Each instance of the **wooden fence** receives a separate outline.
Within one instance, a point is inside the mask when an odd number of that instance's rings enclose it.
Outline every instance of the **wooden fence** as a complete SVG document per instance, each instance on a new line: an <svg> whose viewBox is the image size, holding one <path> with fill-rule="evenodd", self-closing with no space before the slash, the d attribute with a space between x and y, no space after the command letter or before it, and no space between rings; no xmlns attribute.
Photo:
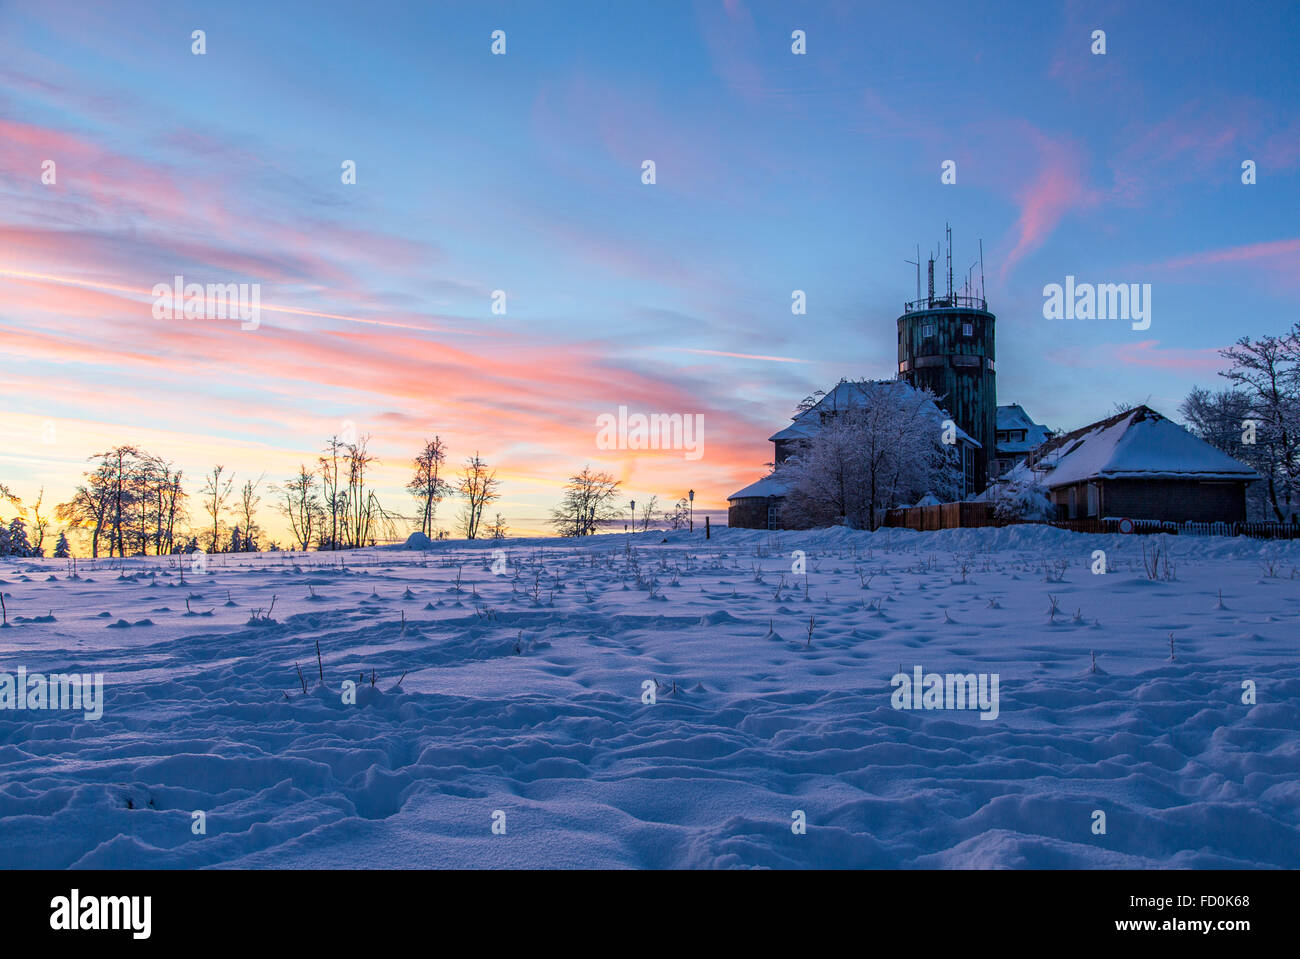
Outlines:
<svg viewBox="0 0 1300 959"><path fill-rule="evenodd" d="M1300 539L1300 525L1274 522L1204 523L1178 523L1155 520L1122 520L1114 518L1049 521L1042 524L1077 532L1096 534L1130 532L1136 534L1169 534L1242 536L1254 538L1287 540ZM927 531L957 528L1016 525L996 519L992 504L961 502L918 507L884 510L882 526Z"/></svg>

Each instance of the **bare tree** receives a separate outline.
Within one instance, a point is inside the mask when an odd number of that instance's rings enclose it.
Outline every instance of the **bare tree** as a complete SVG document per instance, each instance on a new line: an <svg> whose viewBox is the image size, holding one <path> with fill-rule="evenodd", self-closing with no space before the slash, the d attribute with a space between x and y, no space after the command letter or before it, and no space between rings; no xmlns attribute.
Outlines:
<svg viewBox="0 0 1300 959"><path fill-rule="evenodd" d="M352 547L363 547L371 541L377 506L377 499L366 491L366 474L371 465L379 461L367 450L371 436L367 434L353 443L344 445L345 461L347 473L344 495L344 525L343 538L346 544Z"/></svg>
<svg viewBox="0 0 1300 959"><path fill-rule="evenodd" d="M671 512L666 510L662 515L665 524L672 530L685 529L689 523L690 506L687 498L681 497L674 505Z"/></svg>
<svg viewBox="0 0 1300 959"><path fill-rule="evenodd" d="M271 488L282 496L282 503L277 507L287 520L298 549L308 550L314 539L320 536L325 517L325 510L318 494L317 476L304 465L300 465L299 473L285 481L281 486Z"/></svg>
<svg viewBox="0 0 1300 959"><path fill-rule="evenodd" d="M98 557L100 540L106 528L112 497L110 476L111 470L107 457L101 454L99 465L84 474L86 482L78 485L71 500L56 506L55 517L70 529L89 532L92 558Z"/></svg>
<svg viewBox="0 0 1300 959"><path fill-rule="evenodd" d="M453 492L453 488L440 475L446 456L445 443L436 435L432 441L425 441L424 447L414 460L414 475L406 487L417 502L419 530L427 536L433 538L436 510L441 500Z"/></svg>
<svg viewBox="0 0 1300 959"><path fill-rule="evenodd" d="M21 499L6 485L0 482L0 499L5 499L13 506L17 508L22 512Z"/></svg>
<svg viewBox="0 0 1300 959"><path fill-rule="evenodd" d="M31 508L32 512L33 538L31 542L32 547L37 551L38 555L43 555L43 543L50 517L41 515L41 510L45 488L41 487L37 497Z"/></svg>
<svg viewBox="0 0 1300 959"><path fill-rule="evenodd" d="M571 477L566 485L561 503L552 510L552 518L550 522L561 536L582 536L594 534L601 523L618 517L620 509L614 502L620 483L606 472L594 472L588 464L580 473Z"/></svg>
<svg viewBox="0 0 1300 959"><path fill-rule="evenodd" d="M257 491L260 484L266 478L264 473L255 480L247 480L241 489L239 501L237 505L243 533L242 546L243 551L257 551L257 536L261 532L255 518L256 510L261 498Z"/></svg>
<svg viewBox="0 0 1300 959"><path fill-rule="evenodd" d="M457 485L457 490L465 500L460 519L461 529L467 539L477 539L484 508L499 497L499 482L495 476L495 471L490 470L477 451L474 456L467 459Z"/></svg>
<svg viewBox="0 0 1300 959"><path fill-rule="evenodd" d="M642 506L640 526L643 532L648 530L650 524L658 501L656 495L652 495L648 501Z"/></svg>
<svg viewBox="0 0 1300 959"><path fill-rule="evenodd" d="M341 549L341 534L346 521L346 510L345 499L342 489L341 467L340 458L346 459L347 445L335 434L328 439L323 455L319 456L318 465L320 472L325 514L328 527L328 537L323 529L320 537L331 550Z"/></svg>
<svg viewBox="0 0 1300 959"><path fill-rule="evenodd" d="M507 538L509 530L502 515L498 512L495 516L493 523L488 526L486 530L487 538L497 540Z"/></svg>
<svg viewBox="0 0 1300 959"><path fill-rule="evenodd" d="M233 474L223 482L222 477L224 466L217 464L205 479L205 484L201 492L204 508L211 520L210 543L209 552L216 552L220 551L220 524L222 514L226 508L226 503L232 491L234 479Z"/></svg>

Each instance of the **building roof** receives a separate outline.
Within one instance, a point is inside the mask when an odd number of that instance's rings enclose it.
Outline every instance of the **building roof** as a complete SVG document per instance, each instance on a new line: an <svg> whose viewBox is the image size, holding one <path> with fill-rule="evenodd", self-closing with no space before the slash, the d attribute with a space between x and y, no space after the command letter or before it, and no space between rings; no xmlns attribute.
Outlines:
<svg viewBox="0 0 1300 959"><path fill-rule="evenodd" d="M728 501L743 498L765 498L771 496L784 496L788 491L788 487L773 474L769 475L746 487L728 497Z"/></svg>
<svg viewBox="0 0 1300 959"><path fill-rule="evenodd" d="M1024 430L1026 434L1025 440L1015 440L997 441L997 452L1002 453L1026 453L1038 448L1051 436L1050 431L1044 426L1033 421L1019 404L1011 404L997 406L996 427L997 432L1020 430Z"/></svg>
<svg viewBox="0 0 1300 959"><path fill-rule="evenodd" d="M898 380L863 380L859 381L841 380L832 390L825 394L817 404L795 416L791 424L769 437L769 441L809 439L820 431L823 415L832 414L861 404L870 391L881 389L903 390L912 393L919 392L906 381ZM949 414L931 400L929 413L937 423L949 418ZM961 441L979 449L981 444L958 426L955 433Z"/></svg>
<svg viewBox="0 0 1300 959"><path fill-rule="evenodd" d="M1050 440L1041 447L1028 467L1043 475L1043 483L1051 488L1093 479L1183 479L1252 481L1260 478L1254 470L1207 443L1148 407L1139 406Z"/></svg>

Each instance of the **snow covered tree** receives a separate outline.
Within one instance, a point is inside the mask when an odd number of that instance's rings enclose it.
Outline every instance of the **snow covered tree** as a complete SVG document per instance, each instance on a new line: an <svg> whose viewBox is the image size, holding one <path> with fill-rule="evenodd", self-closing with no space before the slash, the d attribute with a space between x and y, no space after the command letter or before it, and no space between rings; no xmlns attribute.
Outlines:
<svg viewBox="0 0 1300 959"><path fill-rule="evenodd" d="M1022 468L1011 472L1000 482L995 483L976 499L993 504L995 520L999 523L1034 522L1046 522L1056 519L1057 511L1047 490L1031 472Z"/></svg>
<svg viewBox="0 0 1300 959"><path fill-rule="evenodd" d="M21 516L15 516L8 524L4 547L9 555L20 557L28 557L36 555L28 539L26 524Z"/></svg>
<svg viewBox="0 0 1300 959"><path fill-rule="evenodd" d="M828 416L814 435L800 444L799 450L776 471L789 490L781 512L784 520L794 526L811 527L844 524L857 528L875 529L878 511L902 504L910 504L928 493L942 500L955 499L961 488L960 464L956 447L942 443L942 428L933 394L896 380L867 384L853 404Z"/></svg>
<svg viewBox="0 0 1300 959"><path fill-rule="evenodd" d="M70 557L70 547L65 532L61 531L56 542L55 550L52 557L61 559Z"/></svg>
<svg viewBox="0 0 1300 959"><path fill-rule="evenodd" d="M1278 501L1278 448L1276 433L1271 424L1257 421L1254 429L1248 431L1245 424L1251 420L1251 401L1246 394L1236 389L1213 391L1195 386L1178 408L1190 432L1225 453L1251 466L1264 478L1264 482L1250 484L1246 491L1248 514L1253 518L1274 518L1281 513L1283 504ZM1247 437L1255 442L1242 442Z"/></svg>
<svg viewBox="0 0 1300 959"><path fill-rule="evenodd" d="M1263 476L1271 510L1278 521L1286 521L1300 506L1300 322L1283 336L1243 337L1233 346L1220 352L1231 363L1229 369L1220 373L1246 401L1246 417L1256 422L1254 444L1257 449L1246 454L1258 457L1251 465ZM1238 456L1240 449L1231 454Z"/></svg>

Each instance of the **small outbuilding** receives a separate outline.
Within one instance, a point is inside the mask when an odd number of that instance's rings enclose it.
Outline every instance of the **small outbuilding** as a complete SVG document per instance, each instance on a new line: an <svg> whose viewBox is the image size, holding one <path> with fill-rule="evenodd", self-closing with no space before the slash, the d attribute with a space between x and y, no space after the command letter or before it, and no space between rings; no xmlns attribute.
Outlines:
<svg viewBox="0 0 1300 959"><path fill-rule="evenodd" d="M1060 519L1107 518L1149 519L1176 522L1238 522L1246 520L1246 485L1261 478L1254 470L1146 406L1139 406L1051 439L1029 454L1025 463L1008 475L1009 480L1027 469L1048 490Z"/></svg>

